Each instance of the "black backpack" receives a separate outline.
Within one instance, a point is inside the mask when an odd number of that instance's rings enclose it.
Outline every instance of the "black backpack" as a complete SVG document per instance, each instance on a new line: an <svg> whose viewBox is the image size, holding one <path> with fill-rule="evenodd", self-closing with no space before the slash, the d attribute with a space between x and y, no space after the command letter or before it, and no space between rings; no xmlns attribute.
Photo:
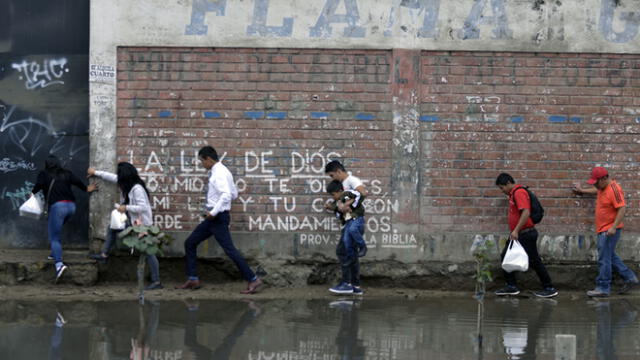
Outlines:
<svg viewBox="0 0 640 360"><path fill-rule="evenodd" d="M517 188L526 190L530 198L531 212L530 217L534 224L539 224L544 216L544 209L541 204L536 195L526 187L522 186Z"/></svg>

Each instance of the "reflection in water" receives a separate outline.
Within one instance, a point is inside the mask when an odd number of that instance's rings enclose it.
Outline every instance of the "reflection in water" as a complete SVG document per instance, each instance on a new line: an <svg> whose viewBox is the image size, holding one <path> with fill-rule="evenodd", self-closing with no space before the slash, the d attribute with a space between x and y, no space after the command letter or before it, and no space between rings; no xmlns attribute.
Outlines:
<svg viewBox="0 0 640 360"><path fill-rule="evenodd" d="M131 338L131 347L130 360L144 360L150 358L151 346L152 341L155 337L159 321L159 305L157 302L147 301L151 309L147 320L145 322L144 305L138 305L139 319L139 329L137 338Z"/></svg>
<svg viewBox="0 0 640 360"><path fill-rule="evenodd" d="M597 316L597 359L602 360L613 360L617 359L614 343L614 339L619 330L633 323L638 315L636 308L628 301L624 300L611 302L607 300L601 301L594 301L593 305ZM617 308L620 312L614 316L612 307Z"/></svg>
<svg viewBox="0 0 640 360"><path fill-rule="evenodd" d="M453 359L550 359L555 357L555 335L572 333L577 339L577 359L613 359L624 360L640 358L640 329L636 308L640 303L640 299L588 302L584 299L541 300L520 298L500 299L485 299L483 306L482 328L478 328L478 302L466 297L419 300L389 299L299 300L265 300L260 302L226 301L187 301L149 302L142 307L135 302L66 302L53 304L49 302L7 301L0 304L0 359L30 359L101 360L116 359L144 360L173 359L241 359L245 360L306 359L358 360ZM482 338L481 347L477 337L481 332Z"/></svg>
<svg viewBox="0 0 640 360"><path fill-rule="evenodd" d="M352 300L338 300L330 303L329 306L341 311L341 317L340 326L335 340L337 347L338 360L359 360L364 359L365 351L362 341L359 337L359 325L358 312L359 302Z"/></svg>
<svg viewBox="0 0 640 360"><path fill-rule="evenodd" d="M53 333L51 337L51 342L49 354L49 360L57 360L62 359L60 349L62 343L63 337L63 328L66 323L66 321L61 313L57 312L55 321L55 325Z"/></svg>
<svg viewBox="0 0 640 360"><path fill-rule="evenodd" d="M187 314L186 329L184 337L184 343L194 355L194 359L218 359L222 360L231 359L231 353L238 340L253 321L260 313L260 309L253 301L246 301L248 307L227 334L222 340L219 346L212 350L210 348L199 343L197 337L197 332L199 305L199 302L186 302L187 308Z"/></svg>
<svg viewBox="0 0 640 360"><path fill-rule="evenodd" d="M547 324L558 302L553 299L538 299L526 300L527 304L526 308L520 304L520 299L515 298L502 300L510 305L510 311L521 312L524 318L519 323L509 323L505 318L506 325L502 327L502 335L505 351L508 359L517 360L515 359L532 360L537 359L537 342L541 334L541 330L547 327Z"/></svg>

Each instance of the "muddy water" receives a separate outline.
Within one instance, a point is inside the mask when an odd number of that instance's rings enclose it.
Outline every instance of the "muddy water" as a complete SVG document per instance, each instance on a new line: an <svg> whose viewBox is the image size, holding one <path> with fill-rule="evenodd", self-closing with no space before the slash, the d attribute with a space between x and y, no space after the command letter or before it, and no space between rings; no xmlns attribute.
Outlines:
<svg viewBox="0 0 640 360"><path fill-rule="evenodd" d="M619 298L594 301L567 297L556 300L520 299L486 299L481 307L474 299L466 298L412 300L352 299L328 298L324 300L216 301L148 302L142 307L135 302L66 302L56 303L9 301L0 304L0 359L228 359L300 360L359 359L555 359L555 334L572 334L576 336L577 359L640 359L640 325L638 319L640 300Z"/></svg>

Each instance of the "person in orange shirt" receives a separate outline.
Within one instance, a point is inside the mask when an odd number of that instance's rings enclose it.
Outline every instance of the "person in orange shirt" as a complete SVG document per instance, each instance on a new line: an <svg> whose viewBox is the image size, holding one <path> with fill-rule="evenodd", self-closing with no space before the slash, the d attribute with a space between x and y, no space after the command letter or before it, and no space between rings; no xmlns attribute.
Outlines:
<svg viewBox="0 0 640 360"><path fill-rule="evenodd" d="M578 195L587 194L597 194L595 216L595 222L597 238L599 273L596 279L596 288L587 292L589 297L606 297L610 295L613 269L624 279L624 285L618 294L628 293L635 286L639 284L639 280L633 271L626 266L615 252L616 246L620 238L623 225L622 221L625 214L626 206L622 189L618 183L610 178L606 169L602 167L593 167L591 174L591 178L586 182L594 187L583 189L579 183L574 184L573 192Z"/></svg>

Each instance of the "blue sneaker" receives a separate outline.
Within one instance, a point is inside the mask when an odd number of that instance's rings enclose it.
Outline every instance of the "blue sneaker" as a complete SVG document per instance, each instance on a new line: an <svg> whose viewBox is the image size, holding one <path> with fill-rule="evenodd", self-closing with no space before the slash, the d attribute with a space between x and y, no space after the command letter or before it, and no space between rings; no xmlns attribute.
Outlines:
<svg viewBox="0 0 640 360"><path fill-rule="evenodd" d="M56 283L58 282L62 275L68 268L67 266L63 264L57 271L56 269L56 275L54 283Z"/></svg>
<svg viewBox="0 0 640 360"><path fill-rule="evenodd" d="M364 291L360 288L362 287L357 286L353 286L353 295L363 295L364 293Z"/></svg>
<svg viewBox="0 0 640 360"><path fill-rule="evenodd" d="M350 284L342 282L336 286L329 289L330 292L338 294L352 294L354 291L353 287Z"/></svg>
<svg viewBox="0 0 640 360"><path fill-rule="evenodd" d="M520 292L518 288L514 286L510 285L508 285L503 288L499 290L495 291L495 295L499 296L514 295L518 295Z"/></svg>

